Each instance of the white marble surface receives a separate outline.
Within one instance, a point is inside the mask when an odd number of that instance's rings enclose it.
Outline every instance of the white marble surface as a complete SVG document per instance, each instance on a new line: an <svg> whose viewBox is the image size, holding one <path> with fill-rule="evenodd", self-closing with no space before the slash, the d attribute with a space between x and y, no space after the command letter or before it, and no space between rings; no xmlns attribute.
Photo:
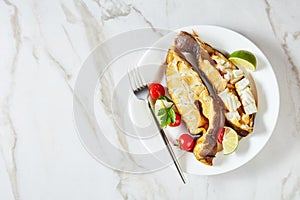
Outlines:
<svg viewBox="0 0 300 200"><path fill-rule="evenodd" d="M0 175L0 200L20 199L25 200L47 199L51 200L70 199L241 199L300 199L300 76L299 72L300 68L300 1L296 0L281 1L277 0L214 1L204 0L173 1L169 0L137 1L100 0L80 1L57 0L49 1L28 0L22 1L2 0L0 4ZM150 174L134 175L114 171L100 164L89 155L81 144L74 125L72 106L74 83L83 61L98 44L116 34L137 28L150 27L155 31L155 27L172 29L195 24L208 24L224 26L241 33L253 41L265 54L273 65L280 86L281 105L278 123L270 140L262 151L252 160L244 166L234 171L225 174L213 176L188 176L188 185L183 185L175 174L173 167Z"/></svg>

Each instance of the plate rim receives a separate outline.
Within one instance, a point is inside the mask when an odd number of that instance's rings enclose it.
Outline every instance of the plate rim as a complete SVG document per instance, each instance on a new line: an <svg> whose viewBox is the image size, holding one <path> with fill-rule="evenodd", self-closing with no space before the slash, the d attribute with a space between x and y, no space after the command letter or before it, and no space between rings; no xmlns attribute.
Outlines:
<svg viewBox="0 0 300 200"><path fill-rule="evenodd" d="M245 40L255 47L259 52L264 57L267 62L266 65L269 65L272 75L271 75L275 82L276 86L274 88L276 92L276 98L277 102L276 109L274 109L273 108L275 117L274 118L274 122L271 127L270 130L271 133L266 136L265 140L259 147L253 155L248 158L243 162L241 164L237 164L235 165L231 168L226 170L222 170L214 172L206 173L192 173L188 171L185 171L185 173L193 175L215 175L227 173L231 171L235 170L243 166L248 163L252 160L261 152L268 142L273 134L277 123L279 114L281 101L280 100L280 92L278 82L278 80L274 71L271 63L267 57L259 47L251 40L247 38L247 37L240 33L231 29L220 26L214 25L190 25L192 26L187 26L179 28L172 30L172 32L165 35L153 44L152 47L156 45L160 42L167 38L170 34L178 33L178 32L183 30L186 31L190 30L194 30L198 33L197 29L208 29L206 28L214 29L218 29L227 32L231 33L229 34L237 35L241 38ZM150 50L147 50L141 57L138 61L138 65L140 65L147 56ZM193 157L193 159L197 159L195 158Z"/></svg>

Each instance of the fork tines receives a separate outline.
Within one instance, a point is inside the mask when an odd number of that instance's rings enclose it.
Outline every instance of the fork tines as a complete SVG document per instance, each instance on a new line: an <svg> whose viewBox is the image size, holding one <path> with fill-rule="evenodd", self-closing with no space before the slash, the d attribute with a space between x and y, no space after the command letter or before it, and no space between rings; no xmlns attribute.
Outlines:
<svg viewBox="0 0 300 200"><path fill-rule="evenodd" d="M128 68L128 75L130 84L132 89L136 91L139 91L140 90L147 85L137 66L133 66L130 70L130 68Z"/></svg>

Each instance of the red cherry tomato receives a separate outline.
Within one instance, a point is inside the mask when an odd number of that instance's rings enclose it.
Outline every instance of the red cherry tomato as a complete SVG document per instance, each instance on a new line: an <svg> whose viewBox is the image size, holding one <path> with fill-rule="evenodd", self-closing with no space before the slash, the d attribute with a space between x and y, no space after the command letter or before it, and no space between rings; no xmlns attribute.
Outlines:
<svg viewBox="0 0 300 200"><path fill-rule="evenodd" d="M221 128L218 133L218 139L217 139L220 144L222 144L225 130L225 128Z"/></svg>
<svg viewBox="0 0 300 200"><path fill-rule="evenodd" d="M182 134L179 138L178 142L179 144L180 149L184 150L185 151L192 151L194 147L195 143L194 144L194 139L191 135L187 134Z"/></svg>
<svg viewBox="0 0 300 200"><path fill-rule="evenodd" d="M165 91L164 88L161 84L157 83L151 83L153 84L149 85L149 94L152 98L156 100L158 98L161 96L164 96L165 95Z"/></svg>
<svg viewBox="0 0 300 200"><path fill-rule="evenodd" d="M174 124L172 124L172 121L169 125L169 126L174 127L176 127L180 125L181 123L181 118L179 114L177 112L176 114L176 118Z"/></svg>

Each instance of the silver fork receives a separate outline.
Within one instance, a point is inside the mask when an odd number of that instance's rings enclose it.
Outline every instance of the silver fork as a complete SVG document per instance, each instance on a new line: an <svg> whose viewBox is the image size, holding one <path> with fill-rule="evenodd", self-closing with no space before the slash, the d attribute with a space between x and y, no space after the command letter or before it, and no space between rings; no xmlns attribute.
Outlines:
<svg viewBox="0 0 300 200"><path fill-rule="evenodd" d="M128 69L128 76L131 87L136 97L140 100L141 100L145 101L148 105L148 107L154 119L156 125L160 132L160 134L170 154L178 172L184 184L186 183L186 180L183 172L173 150L167 137L164 131L160 126L157 118L154 112L148 99L149 90L147 85L143 77L137 67L132 67L134 68L129 71Z"/></svg>

